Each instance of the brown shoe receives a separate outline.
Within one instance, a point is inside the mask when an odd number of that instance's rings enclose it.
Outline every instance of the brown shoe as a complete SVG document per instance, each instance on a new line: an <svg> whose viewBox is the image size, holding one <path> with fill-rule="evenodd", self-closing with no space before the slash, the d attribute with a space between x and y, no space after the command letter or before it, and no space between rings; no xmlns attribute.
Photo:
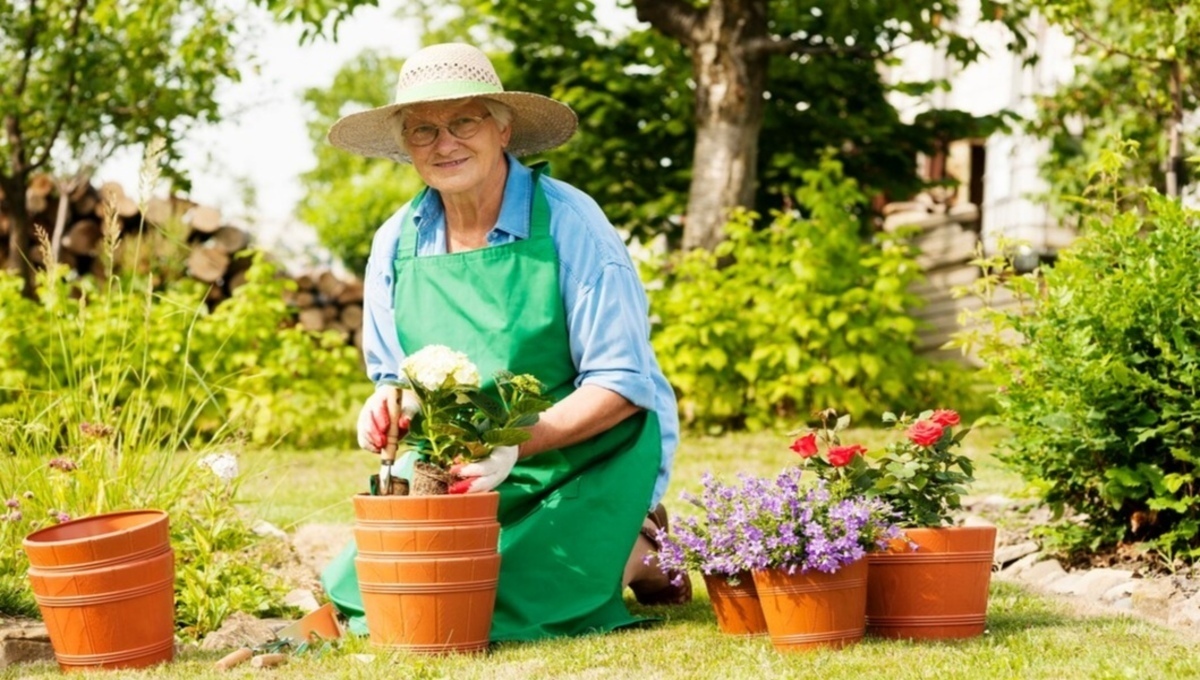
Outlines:
<svg viewBox="0 0 1200 680"><path fill-rule="evenodd" d="M680 605L689 603L692 598L692 585L690 577L687 571L667 573L668 579L666 586L647 592L639 588L637 583L630 583L630 587L633 591L636 599L640 604L653 606L664 605ZM656 553L661 549L661 545L657 539L656 530L661 528L664 532L669 530L667 514L664 506L660 503L646 516L656 528L652 529L643 526L639 533L648 540ZM678 586L672 583L682 574L682 580Z"/></svg>

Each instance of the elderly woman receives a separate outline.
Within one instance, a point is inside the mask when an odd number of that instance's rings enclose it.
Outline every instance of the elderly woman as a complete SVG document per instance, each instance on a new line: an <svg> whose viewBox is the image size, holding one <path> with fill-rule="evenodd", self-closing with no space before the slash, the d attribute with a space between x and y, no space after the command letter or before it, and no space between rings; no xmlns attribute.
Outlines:
<svg viewBox="0 0 1200 680"><path fill-rule="evenodd" d="M681 603L690 600L690 583L674 587L657 568L643 564L656 527L666 524L659 501L665 489L678 436L675 399L650 346L646 296L623 242L593 199L572 186L549 177L544 167L526 168L516 158L558 147L574 134L577 118L567 105L536 94L504 91L488 57L468 44L427 46L406 61L399 77L395 104L341 118L329 131L330 143L354 153L412 163L427 187L376 232L365 277L367 303L362 336L368 373L378 388L359 414L359 445L379 453L408 402L395 386L402 357L429 344L442 344L468 354L485 377L500 370L537 375L556 402L532 429L530 441L461 468L454 492L499 491L502 563L491 635L493 640L526 640L607 630L636 622L623 603L623 585L629 585L642 603ZM362 613L350 555L341 557L322 578L335 604L354 621Z"/></svg>

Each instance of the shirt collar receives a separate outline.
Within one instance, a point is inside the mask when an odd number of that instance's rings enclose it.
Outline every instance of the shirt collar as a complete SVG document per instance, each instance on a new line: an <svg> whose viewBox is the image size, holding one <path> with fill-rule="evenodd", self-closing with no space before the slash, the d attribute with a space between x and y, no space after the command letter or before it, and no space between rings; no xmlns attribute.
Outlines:
<svg viewBox="0 0 1200 680"><path fill-rule="evenodd" d="M520 239L528 238L530 229L529 220L532 204L532 170L522 164L511 154L506 153L508 172L500 213L495 228ZM417 206L413 216L413 222L419 232L431 227L439 227L445 224L444 208L439 192L431 188L423 201Z"/></svg>

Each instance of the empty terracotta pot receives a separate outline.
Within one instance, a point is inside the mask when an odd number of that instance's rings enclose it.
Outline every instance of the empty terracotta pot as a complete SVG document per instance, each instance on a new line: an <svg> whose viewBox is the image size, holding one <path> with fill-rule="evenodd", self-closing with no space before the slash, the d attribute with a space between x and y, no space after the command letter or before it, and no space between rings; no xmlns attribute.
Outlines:
<svg viewBox="0 0 1200 680"><path fill-rule="evenodd" d="M65 671L92 668L142 668L174 658L174 555L169 543L168 514L155 510L138 510L86 517L34 532L25 538L23 546L30 560L29 578L59 664Z"/></svg>
<svg viewBox="0 0 1200 680"><path fill-rule="evenodd" d="M830 574L816 572L788 574L780 568L754 571L754 581L773 646L780 651L788 652L803 651L819 647L839 648L860 641L864 635L867 582L867 560L861 559Z"/></svg>
<svg viewBox="0 0 1200 680"><path fill-rule="evenodd" d="M738 636L754 636L767 634L767 627L751 573L743 572L737 576L738 585L731 585L725 575L704 575L706 588L716 616L719 629L726 634Z"/></svg>
<svg viewBox="0 0 1200 680"><path fill-rule="evenodd" d="M995 527L945 527L904 530L910 540L917 544L915 552L905 541L894 541L887 552L874 553L869 556L870 570L868 582L867 623L870 634L888 638L929 639L953 639L977 636L985 631L987 604L996 533Z"/></svg>

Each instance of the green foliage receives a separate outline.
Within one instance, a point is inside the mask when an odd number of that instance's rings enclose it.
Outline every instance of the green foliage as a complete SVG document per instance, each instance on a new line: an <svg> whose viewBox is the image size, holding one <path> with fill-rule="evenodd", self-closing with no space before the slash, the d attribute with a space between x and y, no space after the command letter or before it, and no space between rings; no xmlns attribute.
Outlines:
<svg viewBox="0 0 1200 680"><path fill-rule="evenodd" d="M173 144L188 125L218 119L215 95L219 86L239 78L234 62L232 14L222 4L208 0L119 2L110 0L80 2L52 1L33 3L0 3L0 66L9 76L0 87L0 118L13 123L0 141L0 178L16 178L47 163L55 146L64 144L75 154L90 150L95 156L83 160L97 160L118 147L147 142L155 136L168 139L167 156L175 157Z"/></svg>
<svg viewBox="0 0 1200 680"><path fill-rule="evenodd" d="M268 9L281 21L302 26L301 42L309 41L319 36L329 36L336 39L338 27L346 19L359 7L365 6L370 7L378 6L378 0L304 0L300 2L293 0L253 0L255 4L262 6Z"/></svg>
<svg viewBox="0 0 1200 680"><path fill-rule="evenodd" d="M979 331L959 338L961 344L975 344L1000 388L996 396L1004 422L1013 430L1004 456L1060 516L1078 513L1045 530L1047 537L1065 551L1096 550L1131 540L1142 540L1162 554L1193 559L1200 555L1200 502L1197 498L1197 453L1200 419L1196 406L1200 385L1200 272L1195 257L1200 250L1200 214L1150 189L1124 187L1130 144L1120 151L1107 153L1091 172L1095 185L1079 203L1086 234L1062 254L1053 268L1018 277L1003 260L988 261L992 275L980 281L980 292L1001 284L1016 293L1022 305L1016 310L983 309L979 316L985 324ZM1121 208L1133 199L1146 206L1142 213Z"/></svg>
<svg viewBox="0 0 1200 680"><path fill-rule="evenodd" d="M238 429L250 442L262 444L282 439L300 447L345 441L353 409L366 395L353 388L360 371L357 353L334 334L315 336L298 327L283 327L290 315L282 292L294 283L275 275L275 268L255 254L256 262L247 273L247 282L210 314L204 303L205 289L194 281L182 281L160 292L146 290L142 279L104 284L87 277L68 287L61 273L46 277L40 303L21 298L19 282L0 274L0 340L13 350L0 357L0 418L25 414L28 403L40 403L53 423L43 443L48 449L62 446L57 401L95 398L98 410L84 419L105 422L130 403L146 404L155 417L174 423L170 431L144 433L168 441L178 435L206 439Z"/></svg>
<svg viewBox="0 0 1200 680"><path fill-rule="evenodd" d="M374 231L420 189L421 181L411 166L384 159L370 159L335 148L324 141L328 129L348 108L363 109L389 104L401 63L398 58L386 58L368 50L342 67L336 75L331 86L306 90L304 100L317 114L307 124L317 160L316 167L300 175L305 191L297 210L298 217L314 228L321 243L350 270L360 272L365 269Z"/></svg>
<svg viewBox="0 0 1200 680"><path fill-rule="evenodd" d="M346 444L353 429L353 417L359 405L369 396L370 384L361 380L361 361L356 350L335 333L313 334L298 326L287 325L292 313L284 301L284 292L295 284L278 273L258 252L242 286L206 316L200 318L192 330L190 350L198 372L206 380L216 396L214 405L201 425L211 429L219 420L239 423L251 443L264 444L282 441L301 447Z"/></svg>
<svg viewBox="0 0 1200 680"><path fill-rule="evenodd" d="M1050 185L1044 197L1056 210L1060 219L1075 223L1077 217L1070 197L1083 194L1089 180L1089 166L1098 161L1113 136L1138 143L1142 154L1125 158L1124 181L1133 186L1165 187L1165 168L1169 152L1168 131L1173 118L1195 110L1200 101L1200 81L1190 76L1200 64L1200 8L1194 3L1169 4L1144 0L1105 0L1101 2L1062 2L1058 0L1037 0L1033 3L1051 23L1075 40L1076 65L1073 78L1052 95L1038 98L1036 117L1029 123L1029 131L1048 140L1051 145L1040 169ZM1182 136L1183 156L1196 147L1196 131L1184 128ZM1181 166L1181 186L1190 182L1188 166ZM1171 83L1177 66L1180 78L1177 83Z"/></svg>
<svg viewBox="0 0 1200 680"><path fill-rule="evenodd" d="M218 629L227 616L235 612L246 612L265 617L289 613L282 603L286 590L283 580L266 569L271 566L281 566L287 553L286 542L258 537L236 513L233 501L240 479L222 480L217 475L203 474L199 483L192 482L196 492L180 503L172 518L172 546L175 551L176 569L176 625L184 635L197 638Z"/></svg>
<svg viewBox="0 0 1200 680"><path fill-rule="evenodd" d="M728 238L715 252L699 251L673 255L646 268L652 313L658 318L652 339L664 371L676 389L685 423L711 430L733 427L764 428L827 407L875 416L916 403L967 401L961 371L928 362L915 354L917 323L906 311L920 302L908 289L921 275L908 245L887 233L866 244L857 236L864 198L853 180L844 177L839 162L826 158L818 170L809 171L797 196L807 214L778 213L765 229L754 229L755 215L739 212L726 227Z"/></svg>

